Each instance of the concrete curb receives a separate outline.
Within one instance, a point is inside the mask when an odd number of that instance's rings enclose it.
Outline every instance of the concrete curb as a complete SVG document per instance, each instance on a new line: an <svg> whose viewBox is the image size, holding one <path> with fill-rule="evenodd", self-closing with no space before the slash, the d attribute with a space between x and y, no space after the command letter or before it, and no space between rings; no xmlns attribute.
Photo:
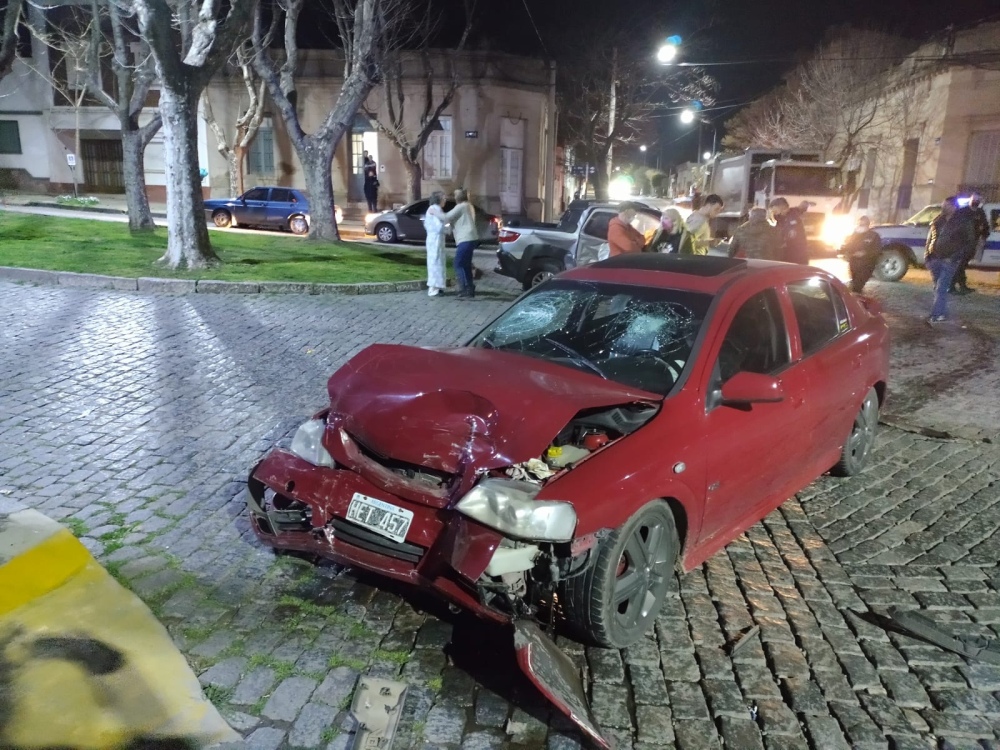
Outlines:
<svg viewBox="0 0 1000 750"><path fill-rule="evenodd" d="M131 278L92 274L43 270L0 266L0 280L28 283L92 289L106 289L173 294L307 294L360 295L420 291L426 288L424 281L417 280L398 282L370 282L350 284L338 284L299 282L233 282L209 279L197 280L149 277Z"/></svg>
<svg viewBox="0 0 1000 750"><path fill-rule="evenodd" d="M121 215L127 215L127 210L123 209L97 206L82 206L60 204L55 202L35 201L29 201L22 204L12 204L36 208L42 208L63 210L70 211L82 211L98 213ZM160 212L151 212L152 217L158 219L167 219L166 213Z"/></svg>

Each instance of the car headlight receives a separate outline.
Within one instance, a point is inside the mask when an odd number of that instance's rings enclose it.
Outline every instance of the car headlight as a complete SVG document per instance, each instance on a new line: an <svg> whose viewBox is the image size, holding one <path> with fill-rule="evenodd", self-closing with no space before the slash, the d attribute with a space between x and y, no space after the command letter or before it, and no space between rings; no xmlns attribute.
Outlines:
<svg viewBox="0 0 1000 750"><path fill-rule="evenodd" d="M335 468L335 462L326 449L322 446L322 437L326 426L324 421L319 419L313 419L302 424L295 433L289 451L313 465L331 468Z"/></svg>
<svg viewBox="0 0 1000 750"><path fill-rule="evenodd" d="M824 220L820 236L820 240L831 247L840 248L851 234L854 230L854 222L850 216L842 214L829 214Z"/></svg>
<svg viewBox="0 0 1000 750"><path fill-rule="evenodd" d="M562 542L571 540L577 523L577 517L573 506L569 503L558 501L539 501L534 499L541 488L534 483L499 479L487 479L482 481L460 500L456 507L459 512L483 524L512 537L528 540L538 540Z"/></svg>

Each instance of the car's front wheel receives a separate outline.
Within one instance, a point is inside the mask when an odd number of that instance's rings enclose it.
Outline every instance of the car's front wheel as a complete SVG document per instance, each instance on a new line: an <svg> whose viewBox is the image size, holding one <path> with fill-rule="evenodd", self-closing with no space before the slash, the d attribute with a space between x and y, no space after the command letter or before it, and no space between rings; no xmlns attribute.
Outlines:
<svg viewBox="0 0 1000 750"><path fill-rule="evenodd" d="M579 637L605 647L624 648L640 640L653 623L676 579L674 569L679 547L678 537L672 512L665 502L654 501L641 508L623 525L609 534L597 548L596 557L585 572L565 582L560 595L560 601L567 624Z"/></svg>
<svg viewBox="0 0 1000 750"><path fill-rule="evenodd" d="M306 235L309 231L309 226L308 222L304 216L294 216L289 219L288 225L291 232L296 235Z"/></svg>
<svg viewBox="0 0 1000 750"><path fill-rule="evenodd" d="M528 290L546 281L562 271L563 270L555 261L544 261L532 266L524 278L522 284L524 290Z"/></svg>
<svg viewBox="0 0 1000 750"><path fill-rule="evenodd" d="M875 441L879 417L879 404L877 392L872 387L867 394L855 419L849 436L843 447L840 459L830 472L837 476L853 476L861 472L868 464Z"/></svg>
<svg viewBox="0 0 1000 750"><path fill-rule="evenodd" d="M391 224L385 223L381 223L375 227L375 235L378 241L385 243L394 243L397 239L397 233L395 229Z"/></svg>
<svg viewBox="0 0 1000 750"><path fill-rule="evenodd" d="M905 251L895 247L890 247L883 250L880 257L874 272L874 276L880 281L895 282L901 280L905 275L909 267L909 259Z"/></svg>
<svg viewBox="0 0 1000 750"><path fill-rule="evenodd" d="M212 220L216 227L225 228L232 226L232 216L227 210L217 210L212 215Z"/></svg>

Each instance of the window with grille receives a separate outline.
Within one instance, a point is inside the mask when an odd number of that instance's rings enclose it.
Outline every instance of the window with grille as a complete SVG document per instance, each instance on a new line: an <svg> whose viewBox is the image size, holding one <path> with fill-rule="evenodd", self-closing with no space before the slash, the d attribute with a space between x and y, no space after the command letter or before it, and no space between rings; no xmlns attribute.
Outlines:
<svg viewBox="0 0 1000 750"><path fill-rule="evenodd" d="M0 153L5 154L21 154L22 152L19 134L19 125L17 121L0 121Z"/></svg>
<svg viewBox="0 0 1000 750"><path fill-rule="evenodd" d="M274 132L269 117L261 125L249 148L247 156L247 169L249 173L267 176L273 175L275 170L274 159Z"/></svg>
<svg viewBox="0 0 1000 750"><path fill-rule="evenodd" d="M352 132L351 137L351 146L352 174L359 175L363 173L364 151L364 132Z"/></svg>
<svg viewBox="0 0 1000 750"><path fill-rule="evenodd" d="M452 118L448 116L443 116L438 119L441 129L432 131L424 148L424 177L428 179L450 179L452 175Z"/></svg>

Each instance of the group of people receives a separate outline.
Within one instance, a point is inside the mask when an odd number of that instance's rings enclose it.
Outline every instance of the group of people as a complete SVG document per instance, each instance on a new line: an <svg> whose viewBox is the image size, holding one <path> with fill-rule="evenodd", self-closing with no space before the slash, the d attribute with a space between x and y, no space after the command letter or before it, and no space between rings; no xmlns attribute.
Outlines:
<svg viewBox="0 0 1000 750"><path fill-rule="evenodd" d="M942 204L942 211L931 223L925 249L925 265L931 273L935 293L933 305L928 322L932 324L947 320L947 306L948 294L966 294L973 291L967 284L966 269L969 263L983 248L990 233L990 223L982 207L981 197L974 194L967 207L959 207L957 197L948 197Z"/></svg>
<svg viewBox="0 0 1000 750"><path fill-rule="evenodd" d="M454 261L458 290L457 297L461 299L475 299L475 289L472 263L473 253L479 242L479 233L476 220L476 212L465 189L458 189L453 193L456 204L450 211L444 212L445 193L437 190L431 194L424 220L426 235L428 296L438 297L446 289L445 258L445 226L452 224L454 238L457 246Z"/></svg>

